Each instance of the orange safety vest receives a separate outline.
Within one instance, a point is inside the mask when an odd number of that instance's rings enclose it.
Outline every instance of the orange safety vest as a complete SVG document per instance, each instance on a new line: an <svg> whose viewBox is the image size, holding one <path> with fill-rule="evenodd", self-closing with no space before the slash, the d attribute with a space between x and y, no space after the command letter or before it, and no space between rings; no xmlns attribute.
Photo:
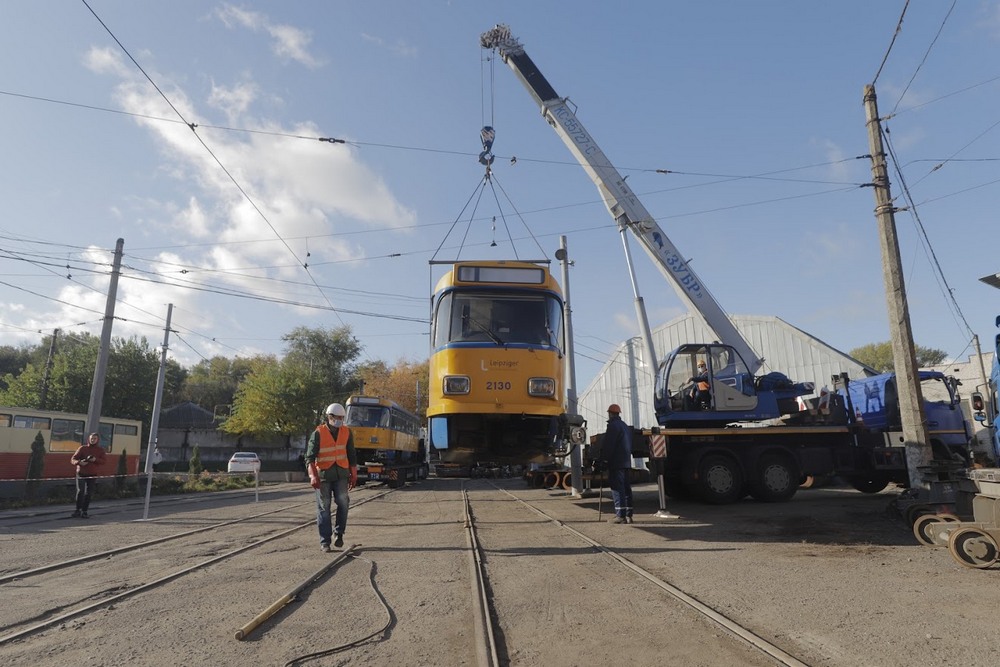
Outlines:
<svg viewBox="0 0 1000 667"><path fill-rule="evenodd" d="M697 383L697 387L699 391L707 391L711 388L710 387L709 383L706 381L700 381Z"/></svg>
<svg viewBox="0 0 1000 667"><path fill-rule="evenodd" d="M335 464L342 468L350 468L347 453L347 445L350 432L345 426L338 427L336 440L326 424L316 427L319 434L319 449L316 460L317 467L321 470L327 470Z"/></svg>

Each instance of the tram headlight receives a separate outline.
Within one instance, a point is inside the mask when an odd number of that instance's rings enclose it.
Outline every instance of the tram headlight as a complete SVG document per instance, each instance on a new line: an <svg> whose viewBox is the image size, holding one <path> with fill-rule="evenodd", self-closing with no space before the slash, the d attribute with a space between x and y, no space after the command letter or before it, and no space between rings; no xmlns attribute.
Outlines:
<svg viewBox="0 0 1000 667"><path fill-rule="evenodd" d="M470 380L468 376L445 376L443 383L443 391L444 395L467 395L470 391Z"/></svg>
<svg viewBox="0 0 1000 667"><path fill-rule="evenodd" d="M530 378L528 382L528 393L531 396L546 397L552 397L555 393L555 381L551 378L545 378L537 377L535 378Z"/></svg>

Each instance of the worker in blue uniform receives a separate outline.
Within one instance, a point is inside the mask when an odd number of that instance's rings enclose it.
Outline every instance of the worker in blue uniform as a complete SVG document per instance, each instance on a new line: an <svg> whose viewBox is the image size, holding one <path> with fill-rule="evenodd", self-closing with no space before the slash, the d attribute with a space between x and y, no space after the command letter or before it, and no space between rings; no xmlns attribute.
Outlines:
<svg viewBox="0 0 1000 667"><path fill-rule="evenodd" d="M602 439L600 457L605 463L615 509L615 516L610 522L618 524L626 524L633 523L633 497L630 479L632 463L632 436L631 429L621 418L621 407L617 404L612 404L607 408L608 416L607 429Z"/></svg>

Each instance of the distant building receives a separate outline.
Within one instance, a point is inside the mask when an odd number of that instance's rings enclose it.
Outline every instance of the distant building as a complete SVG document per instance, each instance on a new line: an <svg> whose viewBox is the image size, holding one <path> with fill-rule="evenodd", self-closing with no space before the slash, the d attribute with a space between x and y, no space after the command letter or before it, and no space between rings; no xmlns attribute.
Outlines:
<svg viewBox="0 0 1000 667"><path fill-rule="evenodd" d="M252 451L258 453L266 469L268 461L285 463L298 461L299 455L304 454L306 433L296 438L277 437L265 440L260 440L250 437L232 435L218 430L218 421L213 413L192 402L185 402L161 410L156 443L164 464L172 468L185 469L194 447L198 445L201 462L211 468L223 466L235 451Z"/></svg>

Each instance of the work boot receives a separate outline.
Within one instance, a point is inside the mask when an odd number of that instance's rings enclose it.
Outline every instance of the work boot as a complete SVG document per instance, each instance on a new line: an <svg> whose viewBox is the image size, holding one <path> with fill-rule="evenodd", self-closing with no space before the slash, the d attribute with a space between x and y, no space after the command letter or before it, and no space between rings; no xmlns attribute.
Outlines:
<svg viewBox="0 0 1000 667"><path fill-rule="evenodd" d="M80 515L81 518L89 518L89 515L87 511L83 511Z"/></svg>
<svg viewBox="0 0 1000 667"><path fill-rule="evenodd" d="M343 539L342 535L338 534L335 539L334 544L334 546L338 548L343 547Z"/></svg>
<svg viewBox="0 0 1000 667"><path fill-rule="evenodd" d="M71 514L71 518L80 518L81 516L81 511L77 509Z"/></svg>
<svg viewBox="0 0 1000 667"><path fill-rule="evenodd" d="M631 516L626 517L627 524L634 524L634 518Z"/></svg>
<svg viewBox="0 0 1000 667"><path fill-rule="evenodd" d="M619 517L617 516L610 520L610 523L615 524L624 524L628 523L628 522L627 518L623 517Z"/></svg>
<svg viewBox="0 0 1000 667"><path fill-rule="evenodd" d="M326 543L322 543L321 546L321 551L327 553L331 552L331 549L330 544Z"/></svg>

